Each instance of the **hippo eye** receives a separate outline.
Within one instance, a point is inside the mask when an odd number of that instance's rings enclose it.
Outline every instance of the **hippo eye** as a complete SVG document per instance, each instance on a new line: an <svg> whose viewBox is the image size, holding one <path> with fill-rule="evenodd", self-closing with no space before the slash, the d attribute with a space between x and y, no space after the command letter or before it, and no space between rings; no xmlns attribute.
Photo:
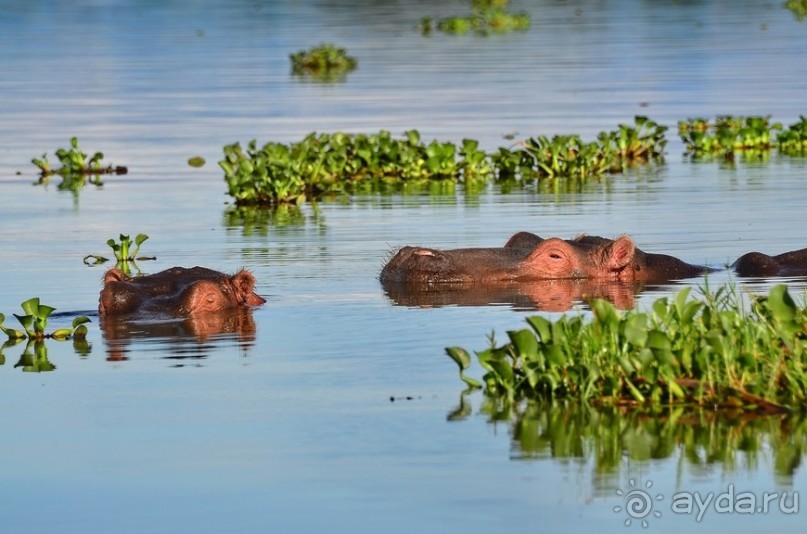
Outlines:
<svg viewBox="0 0 807 534"><path fill-rule="evenodd" d="M550 258L559 260L562 259L562 255L556 252L553 252L549 254Z"/></svg>

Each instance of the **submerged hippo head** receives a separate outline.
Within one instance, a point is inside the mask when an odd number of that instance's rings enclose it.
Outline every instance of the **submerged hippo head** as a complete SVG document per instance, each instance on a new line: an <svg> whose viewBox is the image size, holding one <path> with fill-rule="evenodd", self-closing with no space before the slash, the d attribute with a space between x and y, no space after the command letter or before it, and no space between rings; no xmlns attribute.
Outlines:
<svg viewBox="0 0 807 534"><path fill-rule="evenodd" d="M450 283L471 284L484 284L556 279L587 279L623 281L661 281L692 277L708 271L705 267L688 264L671 256L645 253L637 248L629 236L621 236L614 240L593 236L581 236L571 240L552 238L545 239L527 232L518 232L502 248L473 248L446 250L416 247L403 247L390 259L381 272L380 279L383 284L429 285Z"/></svg>
<svg viewBox="0 0 807 534"><path fill-rule="evenodd" d="M773 256L758 252L750 252L737 259L732 266L739 276L752 277L807 276L807 249L800 249Z"/></svg>
<svg viewBox="0 0 807 534"><path fill-rule="evenodd" d="M175 267L151 275L130 277L117 268L110 269L104 276L104 285L101 291L99 301L99 316L116 315L140 312L186 317L205 313L218 312L231 308L262 305L266 300L254 293L255 279L249 271L242 270L232 276L202 267L187 268Z"/></svg>

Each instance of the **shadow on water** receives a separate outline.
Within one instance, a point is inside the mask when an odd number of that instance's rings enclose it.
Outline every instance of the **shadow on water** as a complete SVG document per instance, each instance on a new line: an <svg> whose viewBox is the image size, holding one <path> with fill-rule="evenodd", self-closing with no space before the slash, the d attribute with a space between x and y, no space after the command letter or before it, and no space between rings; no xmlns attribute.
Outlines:
<svg viewBox="0 0 807 534"><path fill-rule="evenodd" d="M511 460L540 460L549 459L562 462L592 462L592 483L600 495L611 495L621 472L629 466L661 460L675 459L679 472L684 471L693 476L710 476L720 470L726 475L753 471L769 465L779 484L789 485L801 466L807 440L807 418L802 414L761 415L737 410L710 410L681 407L653 411L620 407L596 407L578 403L536 402L510 403L503 398L485 397L477 411L490 425L506 427L511 441ZM458 407L447 415L448 421L466 421L473 415L474 410L463 392Z"/></svg>

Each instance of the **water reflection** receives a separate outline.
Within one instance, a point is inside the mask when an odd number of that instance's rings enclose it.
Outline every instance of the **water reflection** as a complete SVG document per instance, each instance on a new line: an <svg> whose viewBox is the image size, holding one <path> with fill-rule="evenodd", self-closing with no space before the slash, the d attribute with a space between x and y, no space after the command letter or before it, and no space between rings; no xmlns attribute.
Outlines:
<svg viewBox="0 0 807 534"><path fill-rule="evenodd" d="M761 415L740 411L723 410L715 411L683 407L653 411L615 407L597 407L576 403L547 403L529 402L512 404L503 399L486 397L477 411L494 426L506 425L511 439L511 458L516 460L551 459L557 461L584 460L593 462L593 482L600 495L612 495L621 470L626 467L626 460L634 464L674 458L691 476L711 476L717 468L727 474L757 471L760 467L771 466L779 484L790 484L801 466L807 440L807 418L800 414ZM464 420L473 414L473 408L463 392L458 407L447 416L450 421Z"/></svg>
<svg viewBox="0 0 807 534"><path fill-rule="evenodd" d="M515 284L475 285L446 284L442 285L414 285L384 284L385 295L396 305L422 308L452 305L467 306L479 306L501 304L509 305L517 309L556 312L566 311L594 299L607 299L619 309L632 309L635 304L635 298L646 286L637 282L605 282L587 279L557 279L553 280L539 280Z"/></svg>
<svg viewBox="0 0 807 534"><path fill-rule="evenodd" d="M58 367L49 360L47 343L45 339L32 339L28 338L24 348L13 368L20 368L24 372L48 372L53 371ZM87 356L91 351L91 345L84 339L73 339L73 346L75 353L80 356ZM0 365L5 365L7 358L5 352L8 349L22 343L23 339L18 338L14 339L9 339L0 346ZM58 340L50 339L51 342L57 343L64 342Z"/></svg>
<svg viewBox="0 0 807 534"><path fill-rule="evenodd" d="M204 314L189 318L156 321L142 320L133 320L112 316L104 317L100 322L103 337L107 347L107 361L120 361L129 359L128 353L132 352L132 345L140 341L156 342L160 349L169 352L172 358L203 358L216 348L212 341L235 340L244 351L248 350L254 345L256 328L251 309L240 308L219 313Z"/></svg>
<svg viewBox="0 0 807 534"><path fill-rule="evenodd" d="M270 228L282 229L288 227L297 228L309 225L315 226L323 223L321 215L316 204L311 203L311 214L305 208L292 204L284 204L273 208L250 206L230 206L225 209L223 216L223 224L226 229L241 229L242 234L246 237L255 235L260 236L267 236Z"/></svg>

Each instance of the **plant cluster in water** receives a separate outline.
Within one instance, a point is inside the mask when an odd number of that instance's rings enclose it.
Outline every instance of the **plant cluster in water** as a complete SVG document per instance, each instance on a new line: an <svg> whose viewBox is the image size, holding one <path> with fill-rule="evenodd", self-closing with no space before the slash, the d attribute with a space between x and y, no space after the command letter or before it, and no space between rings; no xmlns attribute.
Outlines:
<svg viewBox="0 0 807 534"><path fill-rule="evenodd" d="M572 177L587 178L611 172L620 172L627 166L661 160L665 144L664 127L644 117L636 116L634 126L622 125L616 131L600 133L596 142L585 143L576 135L531 138L513 149L503 148L490 156L479 148L477 140L465 139L459 147L453 143L433 141L425 145L416 130L406 131L403 139L393 138L387 130L374 135L324 134L311 133L303 141L287 145L270 141L259 149L255 140L249 142L245 151L238 142L224 147L224 159L218 162L224 172L229 193L239 205L276 205L284 203L298 203L330 194L376 191L390 184L421 183L431 180L483 184L495 177L508 180L519 179L525 182L548 177Z"/></svg>
<svg viewBox="0 0 807 534"><path fill-rule="evenodd" d="M791 11L794 15L798 21L802 21L807 15L807 0L788 0L782 5Z"/></svg>
<svg viewBox="0 0 807 534"><path fill-rule="evenodd" d="M457 35L472 32L483 35L491 33L503 33L513 31L525 31L529 29L531 23L529 14L525 12L515 13L508 12L506 8L510 0L474 0L472 4L472 12L470 16L456 16L439 19L435 27L442 32ZM422 33L427 36L432 30L432 19L428 17L423 17L420 24Z"/></svg>
<svg viewBox="0 0 807 534"><path fill-rule="evenodd" d="M357 60L347 54L346 49L337 47L329 43L323 43L308 50L301 50L289 55L292 66L292 73L298 75L308 75L324 81L333 81L340 78L357 67Z"/></svg>
<svg viewBox="0 0 807 534"><path fill-rule="evenodd" d="M713 122L703 118L690 118L684 121L679 121L678 126L680 138L686 144L686 153L697 159L719 158L732 162L739 153L745 160L765 160L769 158L772 149L775 145L781 154L792 156L803 156L807 151L807 120L802 116L799 121L784 129L780 122L771 123L769 116L752 116L748 117L727 115L718 115Z"/></svg>
<svg viewBox="0 0 807 534"><path fill-rule="evenodd" d="M490 156L500 178L515 178L519 179L569 177L587 178L604 174L621 172L627 167L654 161L662 161L666 140L664 134L667 128L643 116L635 116L633 125L620 125L617 130L599 133L596 141L585 142L577 135L538 136L519 143L516 149L501 148Z"/></svg>
<svg viewBox="0 0 807 534"><path fill-rule="evenodd" d="M130 264L137 267L135 262L139 260L153 260L157 258L153 257L138 256L141 245L149 238L148 235L140 233L136 236L133 242L129 236L122 234L119 235L120 243L111 238L107 241L107 245L111 247L116 261L116 267L122 270L126 275L130 275ZM90 265L94 265L108 261L110 260L104 256L96 255L88 255L84 257L84 263ZM131 248L133 243L135 247L133 251Z"/></svg>
<svg viewBox="0 0 807 534"><path fill-rule="evenodd" d="M246 153L238 142L224 147L225 158L218 163L224 171L229 194L235 198L237 204L267 204L298 203L324 195L355 191L374 181L419 181L433 179L470 180L486 178L492 171L491 163L476 141L466 139L458 151L454 143L433 141L427 145L422 143L418 131L406 131L404 139L396 139L386 130L374 135L326 134L311 133L301 142L288 145L271 142L258 149L255 139L248 143Z"/></svg>
<svg viewBox="0 0 807 534"><path fill-rule="evenodd" d="M14 314L23 327L25 332L1 325L6 317L0 312L0 329L8 336L9 340L33 339L38 340L49 338L60 340L68 339L72 337L76 339L85 339L87 332L86 323L91 321L85 316L80 316L73 319L72 328L62 328L46 334L47 319L56 308L41 304L38 296L21 303L25 315Z"/></svg>
<svg viewBox="0 0 807 534"><path fill-rule="evenodd" d="M777 147L780 153L792 156L804 156L807 152L807 118L800 116L799 122L792 124L785 130L777 134Z"/></svg>
<svg viewBox="0 0 807 534"><path fill-rule="evenodd" d="M732 288L726 286L714 292L705 289L703 300L689 298L689 288L685 288L672 299L662 298L654 302L650 312L630 311L621 314L606 300L592 300L593 321L585 321L582 316L564 316L554 322L540 316L526 318L530 328L506 332L510 342L498 346L491 334L489 348L475 354L486 372L480 382L463 374L471 365L471 356L461 347L448 347L445 352L459 365L461 378L471 387L483 387L490 395L503 395L510 400L567 398L596 403L654 405L678 403L775 411L804 406L807 401L807 370L804 365L807 354L807 307L795 303L783 284L771 289L767 297L755 297L748 311Z"/></svg>
<svg viewBox="0 0 807 534"><path fill-rule="evenodd" d="M87 331L86 323L91 322L87 316L79 316L73 319L71 327L57 329L50 333L46 333L47 323L47 318L56 310L52 307L41 304L39 298L35 297L26 301L21 304L25 315L14 314L25 330L23 331L3 326L5 316L0 312L0 329L9 337L0 347L0 365L5 365L6 358L3 352L6 348L12 347L27 339L26 346L18 361L13 367L20 368L25 372L45 372L52 371L57 367L49 361L45 340L49 338L61 341L72 339L74 348L78 354L89 354L90 346L86 339Z"/></svg>
<svg viewBox="0 0 807 534"><path fill-rule="evenodd" d="M781 123L770 123L770 117L754 116L749 117L725 115L718 115L713 122L703 118L690 118L684 121L679 121L678 126L680 138L685 143L687 154L691 154L695 158L721 157L728 160L734 159L736 153L742 153L745 159L764 159L771 149L772 145L772 131L782 129Z"/></svg>
<svg viewBox="0 0 807 534"><path fill-rule="evenodd" d="M97 151L90 157L79 148L77 138L73 136L70 140L70 149L61 148L56 150L55 154L61 164L60 168L52 168L46 153L42 154L41 158L32 158L32 163L40 169L39 183L46 183L51 175L58 174L63 177L63 181L58 188L76 190L84 185L86 177L90 176L91 183L101 186L100 175L105 174L125 174L129 171L126 167L109 165L102 166L103 153Z"/></svg>

